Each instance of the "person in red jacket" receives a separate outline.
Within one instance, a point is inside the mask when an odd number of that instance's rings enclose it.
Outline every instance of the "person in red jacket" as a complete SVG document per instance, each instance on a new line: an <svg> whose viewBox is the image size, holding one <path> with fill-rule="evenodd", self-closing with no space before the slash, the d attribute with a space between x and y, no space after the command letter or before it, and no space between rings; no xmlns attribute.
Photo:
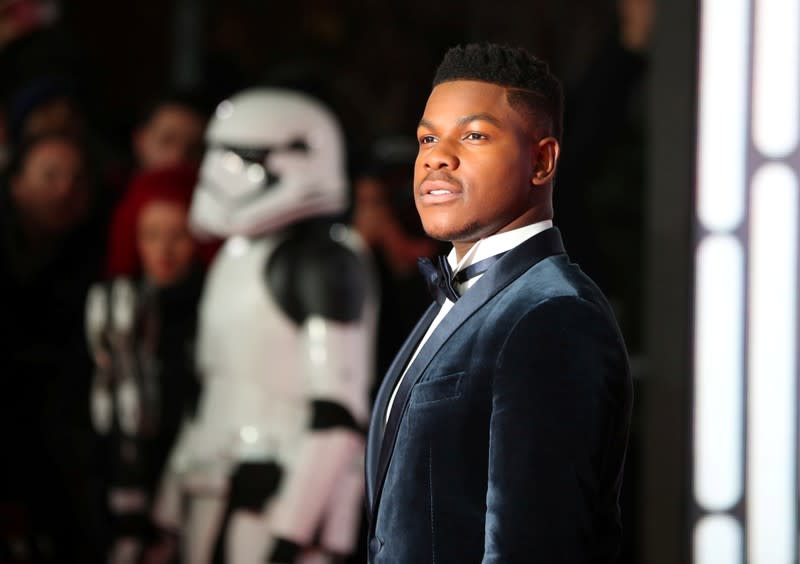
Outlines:
<svg viewBox="0 0 800 564"><path fill-rule="evenodd" d="M92 422L100 437L102 452L100 464L110 519L106 537L109 562L121 562L140 558L146 546L160 540L149 521L150 501L184 415L193 411L199 389L194 369L193 350L197 305L202 287L204 264L213 251L213 245L200 243L189 233L187 215L197 176L194 169L179 167L141 173L134 178L112 221L106 270L111 280L93 285L87 300L87 332L96 367L91 396Z"/></svg>

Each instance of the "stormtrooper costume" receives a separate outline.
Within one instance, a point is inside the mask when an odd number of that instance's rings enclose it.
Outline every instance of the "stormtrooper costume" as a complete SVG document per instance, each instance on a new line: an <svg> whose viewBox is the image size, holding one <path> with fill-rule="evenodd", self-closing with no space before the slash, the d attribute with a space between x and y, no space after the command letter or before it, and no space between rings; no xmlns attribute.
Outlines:
<svg viewBox="0 0 800 564"><path fill-rule="evenodd" d="M299 93L276 89L253 89L220 103L207 131L207 148L189 218L195 231L228 238L209 270L200 306L198 336L198 369L204 384L196 417L186 424L173 451L153 516L159 526L181 534L183 560L190 563L325 562L354 551L361 513L364 431L367 422L376 311L376 293L365 248L353 230L328 218L345 210L347 199L343 135L333 115L317 101Z"/></svg>

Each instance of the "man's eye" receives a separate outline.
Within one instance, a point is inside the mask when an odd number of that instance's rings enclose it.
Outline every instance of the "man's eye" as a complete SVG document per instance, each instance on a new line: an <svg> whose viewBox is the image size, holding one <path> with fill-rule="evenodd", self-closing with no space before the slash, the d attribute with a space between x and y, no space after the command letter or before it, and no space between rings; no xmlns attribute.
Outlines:
<svg viewBox="0 0 800 564"><path fill-rule="evenodd" d="M466 135L465 139L472 140L484 140L488 137L487 136L481 133L477 132L471 132Z"/></svg>
<svg viewBox="0 0 800 564"><path fill-rule="evenodd" d="M423 135L425 136L421 136L419 140L420 144L427 144L435 141L435 137L431 135Z"/></svg>

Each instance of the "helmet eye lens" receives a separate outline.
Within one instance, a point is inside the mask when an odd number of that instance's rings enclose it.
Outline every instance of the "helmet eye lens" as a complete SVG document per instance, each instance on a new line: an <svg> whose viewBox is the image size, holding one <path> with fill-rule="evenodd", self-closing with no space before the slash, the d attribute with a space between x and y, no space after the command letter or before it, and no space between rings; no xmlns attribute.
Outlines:
<svg viewBox="0 0 800 564"><path fill-rule="evenodd" d="M305 140L301 139L296 139L289 143L286 149L292 152L298 152L307 153L309 152L309 148Z"/></svg>
<svg viewBox="0 0 800 564"><path fill-rule="evenodd" d="M234 153L244 161L250 163L265 164L266 160L273 149L271 148L258 148L236 147L227 146L225 149Z"/></svg>

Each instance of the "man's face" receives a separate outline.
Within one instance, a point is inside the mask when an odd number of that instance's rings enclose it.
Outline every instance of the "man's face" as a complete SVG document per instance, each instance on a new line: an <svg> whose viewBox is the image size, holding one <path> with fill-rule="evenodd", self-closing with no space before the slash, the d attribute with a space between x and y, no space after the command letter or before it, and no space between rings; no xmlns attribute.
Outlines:
<svg viewBox="0 0 800 564"><path fill-rule="evenodd" d="M27 225L38 233L48 236L64 233L81 222L88 212L90 200L90 190L82 153L69 142L58 139L51 139L40 142L32 149L26 158L20 173L12 179L11 192L17 208L23 216Z"/></svg>
<svg viewBox="0 0 800 564"><path fill-rule="evenodd" d="M135 133L134 146L141 170L150 170L182 164L197 165L202 156L205 122L199 115L187 108L178 105L168 104L159 108L145 125Z"/></svg>
<svg viewBox="0 0 800 564"><path fill-rule="evenodd" d="M485 82L460 80L438 84L430 95L417 131L419 150L415 165L414 182L415 202L425 231L433 238L454 242L457 250L465 249L480 238L526 225L537 220L533 207L541 198L541 189L531 181L537 174L540 147L526 118L508 104L505 88Z"/></svg>

